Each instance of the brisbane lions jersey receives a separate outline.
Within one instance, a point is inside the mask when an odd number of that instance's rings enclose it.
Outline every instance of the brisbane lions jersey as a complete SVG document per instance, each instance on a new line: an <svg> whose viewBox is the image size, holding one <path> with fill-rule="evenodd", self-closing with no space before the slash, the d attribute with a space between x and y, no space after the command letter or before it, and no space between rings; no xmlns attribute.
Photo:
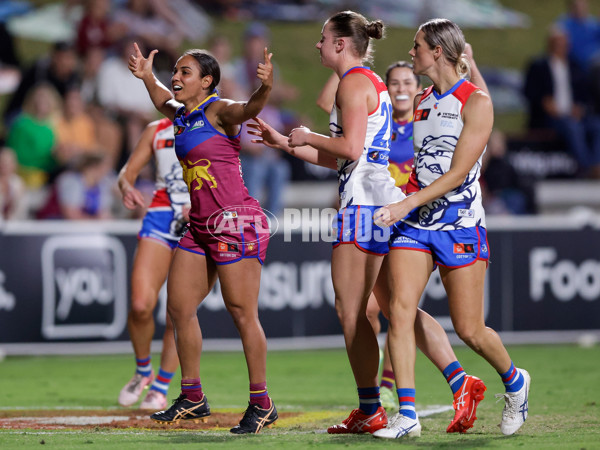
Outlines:
<svg viewBox="0 0 600 450"><path fill-rule="evenodd" d="M206 118L205 109L214 102L219 100L218 94L212 94L193 110L186 114L183 105L176 113L174 120L175 147L177 156L183 169L184 179L188 188L191 200L190 223L191 227L202 227L207 230L216 227L221 219L240 219L249 220L258 214L262 215L259 202L250 196L242 178L241 166L239 158L240 146L240 133L234 136L228 136L216 130Z"/></svg>

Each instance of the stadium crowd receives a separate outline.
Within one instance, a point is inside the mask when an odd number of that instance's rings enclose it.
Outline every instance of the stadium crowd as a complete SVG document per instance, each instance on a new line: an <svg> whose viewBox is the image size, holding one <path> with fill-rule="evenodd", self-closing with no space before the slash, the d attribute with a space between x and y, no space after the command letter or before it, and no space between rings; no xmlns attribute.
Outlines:
<svg viewBox="0 0 600 450"><path fill-rule="evenodd" d="M6 24L10 15L24 12L29 2L9 1L0 13L0 92L3 107L0 131L0 216L4 219L76 219L139 218L144 214L142 208L132 212L121 206L115 176L131 153L145 126L157 117L141 83L131 77L126 64L133 42L137 41L144 52L156 48L160 50L154 63L158 78L167 83L176 58L184 44L210 49L220 61L223 70L220 92L235 100L247 98L254 88L249 70L271 37L268 27L255 19L271 19L268 14L280 14L280 20L308 20L315 17L316 2L297 1L265 9L264 2L176 0L69 0L63 8L79 10L74 40L53 42L48 53L25 65L17 49L17 43ZM568 0L565 12L547 32L547 50L524 68L523 96L528 110L527 139L562 150L575 160L577 178L600 179L600 32L600 20L590 13L588 0ZM522 175L508 160L507 136L497 130L492 136L484 162L482 181L485 203L489 214L527 214L536 212L531 179ZM251 194L259 198L265 208L279 215L284 207L282 192L295 176L290 160L264 146L252 144L244 133L242 147L242 159L245 181ZM278 77L269 104L262 113L267 121L284 133L299 125L300 118L283 109L282 104L298 97L298 89ZM231 41L214 30L211 17L229 18L245 25L241 55L233 55ZM148 167L138 178L138 187L149 200L154 189L152 167Z"/></svg>

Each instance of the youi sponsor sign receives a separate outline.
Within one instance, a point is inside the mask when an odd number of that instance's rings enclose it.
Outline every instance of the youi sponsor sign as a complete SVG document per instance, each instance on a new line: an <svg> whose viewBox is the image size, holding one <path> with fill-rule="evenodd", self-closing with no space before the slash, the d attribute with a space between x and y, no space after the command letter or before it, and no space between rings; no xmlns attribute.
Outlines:
<svg viewBox="0 0 600 450"><path fill-rule="evenodd" d="M52 236L44 242L41 253L43 293L42 326L42 335L47 339L117 338L124 331L127 317L127 278L126 253L123 244L116 238L104 235L74 236Z"/></svg>

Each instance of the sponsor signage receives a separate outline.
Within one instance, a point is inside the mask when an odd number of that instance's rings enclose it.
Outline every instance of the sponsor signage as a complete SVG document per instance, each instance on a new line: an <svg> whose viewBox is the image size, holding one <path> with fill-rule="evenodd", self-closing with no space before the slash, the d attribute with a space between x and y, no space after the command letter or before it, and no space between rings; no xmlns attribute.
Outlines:
<svg viewBox="0 0 600 450"><path fill-rule="evenodd" d="M30 229L14 226L9 233L0 234L0 343L17 343L128 340L126 322L129 300L131 267L136 244L137 225L126 228L97 227L84 230L66 224L46 230L43 222ZM484 317L486 324L499 331L556 330L581 330L600 329L600 229L558 229L554 227L530 229L489 229L488 238L491 254L484 296ZM268 337L301 337L343 334L335 310L335 297L331 280L331 242L299 229L291 233L282 230L271 237L266 263L263 267L259 303L261 321ZM198 316L205 338L237 338L238 334L224 306L218 284L198 308ZM432 275L419 306L438 319L445 329L452 330L445 292L437 270ZM164 330L167 295L163 286L155 314L157 324L155 338L159 340ZM459 245L455 250L459 253L471 251L468 245Z"/></svg>

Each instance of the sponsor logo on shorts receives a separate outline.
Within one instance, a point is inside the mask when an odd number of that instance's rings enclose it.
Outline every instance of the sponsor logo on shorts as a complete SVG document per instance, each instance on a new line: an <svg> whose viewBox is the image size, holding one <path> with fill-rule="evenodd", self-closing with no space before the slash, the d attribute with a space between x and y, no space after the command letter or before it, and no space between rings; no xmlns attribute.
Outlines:
<svg viewBox="0 0 600 450"><path fill-rule="evenodd" d="M474 244L456 243L454 243L453 250L454 254L473 254L475 253Z"/></svg>
<svg viewBox="0 0 600 450"><path fill-rule="evenodd" d="M219 242L218 245L219 256L224 257L235 258L239 257L239 249L238 244L233 243Z"/></svg>
<svg viewBox="0 0 600 450"><path fill-rule="evenodd" d="M246 240L244 244L256 243L261 240L268 240L270 236L276 233L279 227L279 223L276 216L268 210L249 205L235 205L215 211L208 219L208 223L207 230L213 237L220 241L218 251L236 252L240 253L236 243L234 251L229 248L222 250L221 244L232 244L233 239L231 235L238 235L247 233L251 236L256 236L256 240Z"/></svg>
<svg viewBox="0 0 600 450"><path fill-rule="evenodd" d="M404 243L411 244L415 244L419 243L415 240L411 238L405 236L401 236L394 239L393 244L399 244Z"/></svg>
<svg viewBox="0 0 600 450"><path fill-rule="evenodd" d="M222 217L225 219L231 219L239 217L237 211L225 211L222 213Z"/></svg>
<svg viewBox="0 0 600 450"><path fill-rule="evenodd" d="M474 210L472 209L458 209L458 216L461 217L470 218L474 218Z"/></svg>
<svg viewBox="0 0 600 450"><path fill-rule="evenodd" d="M233 243L219 242L218 245L218 251L223 252L232 252L239 253L239 249L237 244Z"/></svg>

